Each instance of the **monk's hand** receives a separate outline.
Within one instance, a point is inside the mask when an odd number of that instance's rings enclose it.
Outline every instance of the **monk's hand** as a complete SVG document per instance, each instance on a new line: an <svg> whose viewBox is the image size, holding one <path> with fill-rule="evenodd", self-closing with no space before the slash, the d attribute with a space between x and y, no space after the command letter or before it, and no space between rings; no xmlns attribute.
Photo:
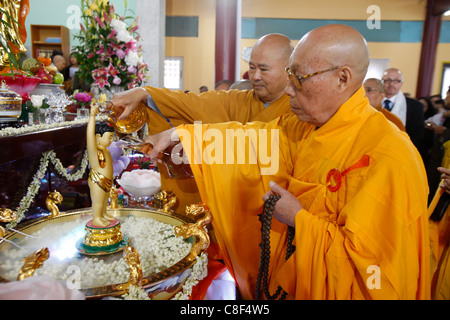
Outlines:
<svg viewBox="0 0 450 320"><path fill-rule="evenodd" d="M149 95L147 91L141 87L136 88L132 88L132 89L117 93L115 93L112 99L113 108L115 107L119 107L124 109L118 119L119 120L127 119L130 114L134 111L140 102L146 103L146 101Z"/></svg>
<svg viewBox="0 0 450 320"><path fill-rule="evenodd" d="M179 142L179 138L175 128L171 128L171 129L164 131L154 135L148 136L144 142L150 146L147 150L147 152L140 150L144 153L148 154L151 160L160 163L162 162L161 159L162 152L170 146L174 145Z"/></svg>
<svg viewBox="0 0 450 320"><path fill-rule="evenodd" d="M442 182L440 186L440 187L444 189L444 191L450 194L450 169L447 169L442 167L438 167L437 171L441 172L441 176Z"/></svg>
<svg viewBox="0 0 450 320"><path fill-rule="evenodd" d="M300 203L298 199L291 193L274 182L272 180L269 185L272 189L263 196L263 200L266 201L272 194L277 194L282 197L277 201L273 211L273 215L277 220L290 226L295 227L295 216L303 207Z"/></svg>

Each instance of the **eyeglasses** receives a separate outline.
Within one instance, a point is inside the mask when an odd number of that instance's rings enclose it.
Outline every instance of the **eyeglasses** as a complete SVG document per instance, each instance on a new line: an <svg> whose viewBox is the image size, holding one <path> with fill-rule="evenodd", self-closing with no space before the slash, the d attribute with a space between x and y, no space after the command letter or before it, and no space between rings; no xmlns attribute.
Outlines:
<svg viewBox="0 0 450 320"><path fill-rule="evenodd" d="M342 67L333 67L322 71L318 71L318 72L308 74L304 76L299 77L293 74L290 70L290 68L285 68L286 73L289 79L294 86L295 87L299 90L303 89L302 88L301 80L311 77L315 75L321 74L326 72L335 70L340 68Z"/></svg>
<svg viewBox="0 0 450 320"><path fill-rule="evenodd" d="M380 92L378 89L369 87L366 87L364 88L366 93L376 92Z"/></svg>
<svg viewBox="0 0 450 320"><path fill-rule="evenodd" d="M382 79L383 83L389 83L387 84L392 83L393 83L397 84L401 82L402 82L402 80L396 79L383 79L383 81Z"/></svg>

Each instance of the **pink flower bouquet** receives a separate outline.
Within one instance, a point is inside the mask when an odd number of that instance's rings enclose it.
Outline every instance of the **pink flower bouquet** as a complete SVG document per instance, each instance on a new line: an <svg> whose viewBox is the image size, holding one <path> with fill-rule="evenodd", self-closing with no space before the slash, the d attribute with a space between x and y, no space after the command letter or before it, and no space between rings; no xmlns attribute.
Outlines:
<svg viewBox="0 0 450 320"><path fill-rule="evenodd" d="M81 32L75 36L79 41L80 45L75 47L77 60L80 62L79 71L79 76L90 85L98 86L100 90L115 85L128 89L138 86L146 80L147 64L142 61L142 47L136 42L139 40L137 18L128 26L124 17L116 14L113 5L107 0L81 0L82 14Z"/></svg>

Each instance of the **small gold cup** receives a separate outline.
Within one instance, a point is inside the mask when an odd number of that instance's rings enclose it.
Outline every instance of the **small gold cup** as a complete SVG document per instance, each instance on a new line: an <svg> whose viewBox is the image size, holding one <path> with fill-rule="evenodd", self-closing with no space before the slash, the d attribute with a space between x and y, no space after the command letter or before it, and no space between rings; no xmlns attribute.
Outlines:
<svg viewBox="0 0 450 320"><path fill-rule="evenodd" d="M127 119L117 120L123 112L124 108L110 105L111 110L108 121L114 128L117 132L125 134L129 134L139 130L145 125L146 121L146 108L145 104L141 102L133 111Z"/></svg>

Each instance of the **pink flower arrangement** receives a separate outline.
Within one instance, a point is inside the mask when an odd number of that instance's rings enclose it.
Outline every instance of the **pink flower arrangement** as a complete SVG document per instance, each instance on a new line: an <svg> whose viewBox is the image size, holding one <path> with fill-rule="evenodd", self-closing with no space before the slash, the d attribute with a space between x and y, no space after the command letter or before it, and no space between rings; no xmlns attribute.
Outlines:
<svg viewBox="0 0 450 320"><path fill-rule="evenodd" d="M74 98L79 102L89 102L93 99L92 98L88 93L82 92L78 92L74 94Z"/></svg>
<svg viewBox="0 0 450 320"><path fill-rule="evenodd" d="M75 102L75 105L80 105L83 107L87 105L92 101L92 97L89 93L83 92L75 92L72 97Z"/></svg>
<svg viewBox="0 0 450 320"><path fill-rule="evenodd" d="M81 0L81 5L83 13L82 18L84 23L81 24L81 30L79 34L75 36L81 44L75 48L77 59L80 63L78 72L81 78L90 85L98 86L101 90L112 85L116 85L128 89L138 86L146 80L148 68L147 64L142 61L142 48L137 41L139 40L137 18L128 27L124 17L119 16L115 13L114 6L107 0Z"/></svg>

